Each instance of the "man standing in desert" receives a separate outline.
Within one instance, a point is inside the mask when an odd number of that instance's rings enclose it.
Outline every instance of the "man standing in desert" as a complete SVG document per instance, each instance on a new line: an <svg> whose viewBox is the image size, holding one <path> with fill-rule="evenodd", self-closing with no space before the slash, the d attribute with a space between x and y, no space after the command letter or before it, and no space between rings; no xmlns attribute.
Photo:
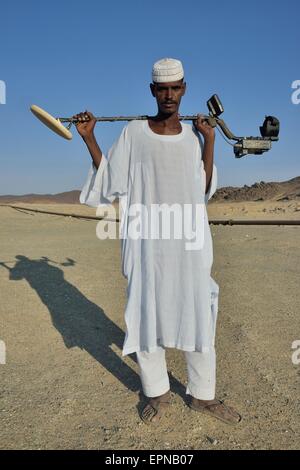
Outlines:
<svg viewBox="0 0 300 470"><path fill-rule="evenodd" d="M152 71L151 92L157 103L158 111L156 115L145 120L134 120L125 126L119 138L110 149L107 156L103 155L94 135L95 119L89 111L73 116L78 119L77 129L87 146L93 161L87 179L80 196L80 202L94 207L112 202L117 196L123 208L121 224L122 228L122 271L128 282L128 299L125 313L126 333L122 355L136 352L143 392L149 399L141 414L143 421L149 423L157 421L170 401L170 387L165 358L165 348L176 348L184 351L187 365L188 381L186 392L190 397L189 406L194 410L208 414L229 423L237 423L242 418L236 411L215 398L216 376L216 357L214 344L218 305L218 286L211 276L213 257L212 240L205 205L216 190L217 184L217 169L213 162L215 131L200 113L193 126L179 121L179 106L186 89L182 63L175 59L166 58L155 62ZM130 209L135 203L148 208L163 204L196 207L203 206L203 244L195 249L186 250L186 239L130 239L129 232Z"/></svg>

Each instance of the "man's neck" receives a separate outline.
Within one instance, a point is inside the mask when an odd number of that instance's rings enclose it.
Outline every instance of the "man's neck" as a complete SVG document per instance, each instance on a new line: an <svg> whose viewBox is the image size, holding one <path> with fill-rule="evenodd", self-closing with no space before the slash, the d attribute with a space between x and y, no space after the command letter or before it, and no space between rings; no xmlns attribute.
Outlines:
<svg viewBox="0 0 300 470"><path fill-rule="evenodd" d="M171 114L165 114L158 112L158 114L152 118L149 118L149 124L152 129L156 132L160 134L172 135L180 133L182 128L179 120L179 116L178 112Z"/></svg>
<svg viewBox="0 0 300 470"><path fill-rule="evenodd" d="M177 110L175 113L170 114L166 114L162 113L159 111L155 117L152 119L156 122L159 122L162 126L167 127L173 127L179 124L180 123L179 118L179 114Z"/></svg>

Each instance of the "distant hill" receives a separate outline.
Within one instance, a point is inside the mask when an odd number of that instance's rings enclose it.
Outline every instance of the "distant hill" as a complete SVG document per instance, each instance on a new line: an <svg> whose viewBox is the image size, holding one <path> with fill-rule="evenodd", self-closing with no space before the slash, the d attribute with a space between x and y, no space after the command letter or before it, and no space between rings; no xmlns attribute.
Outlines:
<svg viewBox="0 0 300 470"><path fill-rule="evenodd" d="M242 187L233 187L231 186L219 188L211 199L211 202L216 201L220 202L241 201L257 201L272 200L279 201L300 199L300 175L290 180L282 182L257 182L250 186L246 185ZM54 194L29 194L17 196L11 195L6 195L0 196L0 204L9 204L21 202L26 203L53 204L79 204L79 200L80 190L74 190L66 192Z"/></svg>
<svg viewBox="0 0 300 470"><path fill-rule="evenodd" d="M213 201L228 201L226 202L235 201L237 202L242 201L255 201L272 200L279 201L300 199L300 175L290 180L282 182L265 182L263 181L255 183L251 186L245 185L242 187L224 187L217 190L211 199Z"/></svg>
<svg viewBox="0 0 300 470"><path fill-rule="evenodd" d="M54 194L27 194L18 196L10 195L6 195L0 196L0 203L5 203L9 204L21 202L24 203L61 204L79 204L79 200L80 190L74 190L66 192Z"/></svg>

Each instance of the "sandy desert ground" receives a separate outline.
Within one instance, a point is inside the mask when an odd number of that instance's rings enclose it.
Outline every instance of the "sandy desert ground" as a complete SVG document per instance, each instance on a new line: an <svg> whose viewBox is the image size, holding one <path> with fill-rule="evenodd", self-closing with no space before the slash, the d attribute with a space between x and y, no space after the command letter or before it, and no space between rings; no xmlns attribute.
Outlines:
<svg viewBox="0 0 300 470"><path fill-rule="evenodd" d="M300 200L281 201L271 200L265 201L215 202L209 202L208 207L208 211L210 219L261 219L300 220ZM31 208L37 209L43 211L56 212L86 216L96 216L96 209L80 204L50 204L36 203L32 204L19 202L11 202L11 204L18 207ZM118 216L118 206L117 202L114 206Z"/></svg>
<svg viewBox="0 0 300 470"><path fill-rule="evenodd" d="M120 272L120 249L118 240L99 241L95 233L97 221L25 212L7 207L0 207L1 222L0 241L0 269L1 296L0 315L0 339L6 343L6 364L0 364L0 449L292 449L300 449L300 366L292 363L292 342L300 339L300 294L299 285L300 263L300 226L231 226L211 225L214 244L214 262L212 275L220 287L220 298L217 337L217 396L236 408L243 416L243 421L235 428L189 409L185 402L186 371L182 351L168 350L167 355L171 380L173 404L159 425L147 426L139 419L140 399L140 384L134 355L122 358L121 352L124 335L123 313L126 300L126 281ZM283 218L299 220L300 203L296 201L216 203L209 205L209 219L232 218ZM53 210L94 215L93 209L78 205L64 206L51 205ZM23 205L44 209L45 205Z"/></svg>

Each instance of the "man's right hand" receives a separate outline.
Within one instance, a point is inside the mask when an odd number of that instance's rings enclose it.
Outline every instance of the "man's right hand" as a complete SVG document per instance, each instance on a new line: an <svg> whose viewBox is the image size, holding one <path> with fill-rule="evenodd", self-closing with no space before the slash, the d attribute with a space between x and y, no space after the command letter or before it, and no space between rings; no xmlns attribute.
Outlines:
<svg viewBox="0 0 300 470"><path fill-rule="evenodd" d="M75 124L78 132L80 134L88 148L94 164L97 169L100 164L102 157L102 152L98 144L94 135L94 128L96 123L96 119L91 112L87 111L80 113L73 116L73 118L79 121Z"/></svg>
<svg viewBox="0 0 300 470"><path fill-rule="evenodd" d="M93 137L94 133L94 128L96 124L96 119L92 113L88 111L86 111L75 115L71 118L78 120L79 121L75 124L78 132L84 140Z"/></svg>

